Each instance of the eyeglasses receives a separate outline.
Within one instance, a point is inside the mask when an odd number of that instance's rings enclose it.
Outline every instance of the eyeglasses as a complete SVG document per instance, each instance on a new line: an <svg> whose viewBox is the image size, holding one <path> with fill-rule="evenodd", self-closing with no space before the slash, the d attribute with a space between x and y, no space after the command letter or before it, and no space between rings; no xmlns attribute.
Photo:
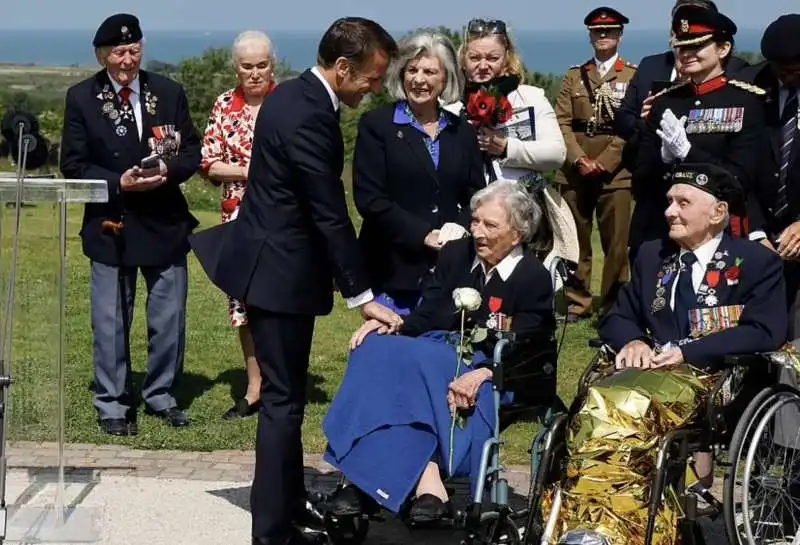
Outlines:
<svg viewBox="0 0 800 545"><path fill-rule="evenodd" d="M492 20L474 19L469 21L466 31L468 35L475 36L480 36L490 34L506 34L507 30L505 22L501 20Z"/></svg>

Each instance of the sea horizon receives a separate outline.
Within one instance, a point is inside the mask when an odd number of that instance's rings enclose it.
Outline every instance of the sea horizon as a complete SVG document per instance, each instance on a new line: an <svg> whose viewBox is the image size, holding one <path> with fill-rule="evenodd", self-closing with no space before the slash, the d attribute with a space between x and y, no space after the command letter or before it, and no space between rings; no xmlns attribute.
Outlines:
<svg viewBox="0 0 800 545"><path fill-rule="evenodd" d="M91 68L97 66L91 42L94 32L90 30L33 30L15 29L0 31L0 64L34 65L44 67L66 66ZM585 28L566 31L519 30L512 33L512 37L528 70L544 73L562 74L571 66L585 62L592 54ZM239 31L229 30L183 30L177 31L156 30L147 32L144 63L155 60L175 65L188 58L199 56L207 49L229 47ZM289 64L293 70L300 71L314 64L316 57L316 50L322 31L282 31L268 32L275 48L277 58ZM619 50L622 57L635 64L645 56L662 52L668 48L668 32L656 30L628 29L625 33ZM736 37L736 50L743 52L759 52L762 31L758 29L741 29ZM392 31L394 37L401 38L407 31Z"/></svg>

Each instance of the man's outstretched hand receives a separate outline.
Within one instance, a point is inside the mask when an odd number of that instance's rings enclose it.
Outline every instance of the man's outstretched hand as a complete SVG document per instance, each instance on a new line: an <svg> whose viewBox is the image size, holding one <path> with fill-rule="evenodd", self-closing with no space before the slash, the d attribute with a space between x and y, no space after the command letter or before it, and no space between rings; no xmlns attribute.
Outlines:
<svg viewBox="0 0 800 545"><path fill-rule="evenodd" d="M399 330L403 323L402 318L392 310L375 301L371 301L361 306L361 313L365 320L373 319L383 323L388 327L388 333L393 333Z"/></svg>

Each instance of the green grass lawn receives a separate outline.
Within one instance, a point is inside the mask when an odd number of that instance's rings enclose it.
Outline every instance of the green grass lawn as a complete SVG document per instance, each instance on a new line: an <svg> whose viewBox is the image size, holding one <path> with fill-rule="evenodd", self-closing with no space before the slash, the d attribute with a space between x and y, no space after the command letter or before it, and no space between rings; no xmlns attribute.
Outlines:
<svg viewBox="0 0 800 545"><path fill-rule="evenodd" d="M140 416L140 434L134 438L118 439L99 433L92 401L92 344L89 296L89 263L81 251L79 232L82 208L71 207L68 222L68 266L66 348L66 437L69 442L125 444L135 448L208 450L253 448L256 418L226 423L220 417L243 392L246 381L236 332L228 325L226 298L207 279L194 257L190 253L185 374L178 390L179 402L188 412L194 424L186 429L171 429L152 417ZM57 215L53 206L23 207L22 236L18 268L12 373L16 383L12 386L10 437L15 440L54 440L57 391L57 329L58 295L55 283L58 268ZM338 296L333 314L317 321L311 362L310 399L304 426L305 449L309 452L319 452L325 447L320 425L327 408L339 385L346 365L348 339L361 320L356 311L348 311ZM568 327L559 365L559 391L566 403L572 398L578 378L593 353L585 344L594 333L588 323ZM146 364L145 288L140 278L131 340L135 383L140 386ZM506 432L508 462L525 463L534 424L515 425ZM0 263L3 294L7 285L8 235L11 226L12 209L3 209L3 252ZM218 223L217 212L197 211L202 228ZM603 259L597 255L596 277Z"/></svg>

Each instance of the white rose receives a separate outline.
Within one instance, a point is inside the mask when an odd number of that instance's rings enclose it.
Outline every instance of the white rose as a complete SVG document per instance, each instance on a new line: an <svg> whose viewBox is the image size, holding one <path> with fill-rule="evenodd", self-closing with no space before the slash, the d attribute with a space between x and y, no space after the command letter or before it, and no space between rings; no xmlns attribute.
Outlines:
<svg viewBox="0 0 800 545"><path fill-rule="evenodd" d="M457 310L475 311L480 308L482 300L481 295L478 291L473 288L467 288L458 288L454 290L452 296Z"/></svg>

